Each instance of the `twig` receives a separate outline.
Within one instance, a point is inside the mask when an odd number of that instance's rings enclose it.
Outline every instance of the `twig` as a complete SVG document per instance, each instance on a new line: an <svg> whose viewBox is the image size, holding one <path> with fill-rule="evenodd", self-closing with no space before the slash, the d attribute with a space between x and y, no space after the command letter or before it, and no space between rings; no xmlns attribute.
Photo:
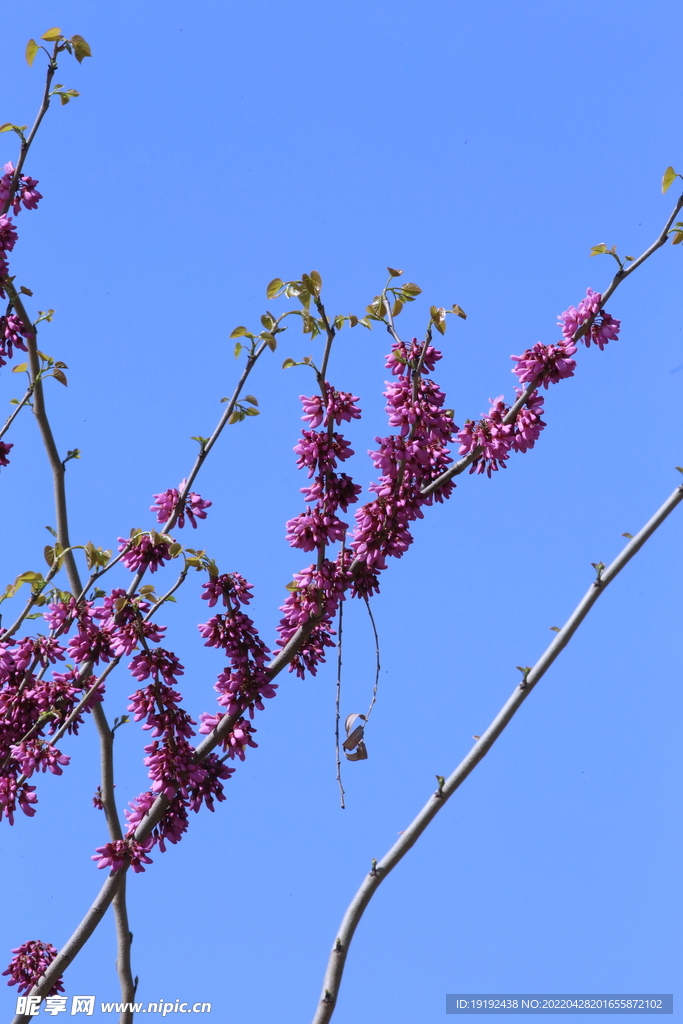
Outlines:
<svg viewBox="0 0 683 1024"><path fill-rule="evenodd" d="M345 962L354 933L370 900L382 882L418 840L435 816L488 752L537 684L572 638L590 610L607 587L683 499L683 486L677 488L649 521L591 586L564 626L537 662L525 675L494 720L453 773L439 787L400 838L365 878L345 914L330 955L321 998L312 1024L328 1024L332 1017L340 988Z"/></svg>
<svg viewBox="0 0 683 1024"><path fill-rule="evenodd" d="M335 708L335 744L336 766L336 776L340 793L340 807L345 810L345 793L342 780L341 769L340 744L340 714L342 671L342 645L343 611L344 602L342 598L339 603L338 620L338 641L337 674Z"/></svg>
<svg viewBox="0 0 683 1024"><path fill-rule="evenodd" d="M31 383L22 399L17 405L13 413L9 416L4 425L0 430L0 439L4 436L23 407L29 400L35 387Z"/></svg>
<svg viewBox="0 0 683 1024"><path fill-rule="evenodd" d="M375 680L372 693L372 697L366 717L366 724L376 703L381 669L379 638L378 633L368 597L365 594L364 599L372 627L375 643L376 665Z"/></svg>
<svg viewBox="0 0 683 1024"><path fill-rule="evenodd" d="M681 195L676 204L658 238L636 259L626 268L619 269L601 297L601 310L622 282L660 248L665 244L676 216L683 207L683 195ZM427 497L461 473L482 455L482 449L478 446L434 480L421 489L420 496ZM502 421L507 425L514 422L520 410L537 389L543 378L541 374L536 380L529 384L510 409ZM574 341L585 333L585 324L574 333Z"/></svg>
<svg viewBox="0 0 683 1024"><path fill-rule="evenodd" d="M10 186L9 194L2 208L2 214L6 214L9 209L22 173L24 162L43 119L50 105L50 87L58 66L56 58L59 50L59 39L54 44L53 52L49 59L43 96L42 101L32 128L27 138L22 140L19 155Z"/></svg>

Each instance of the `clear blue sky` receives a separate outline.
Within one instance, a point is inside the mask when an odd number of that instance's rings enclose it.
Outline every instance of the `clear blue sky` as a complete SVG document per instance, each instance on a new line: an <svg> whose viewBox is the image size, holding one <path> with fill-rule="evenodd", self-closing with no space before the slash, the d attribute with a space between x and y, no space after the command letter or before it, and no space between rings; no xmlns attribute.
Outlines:
<svg viewBox="0 0 683 1024"><path fill-rule="evenodd" d="M68 470L73 540L111 547L134 526L150 527L152 494L179 483L195 454L194 434L209 434L238 372L227 337L235 324L258 324L268 280L318 268L332 312L359 312L381 286L389 263L425 289L400 326L407 334L423 332L429 304L461 304L469 320L450 324L438 374L460 423L485 411L489 396L512 393L509 354L557 337L556 314L611 279L612 261L587 254L600 241L636 256L657 236L675 199L659 191L666 165L683 166L679 47L681 9L612 0L360 2L294 6L275 0L101 4L40 0L16 8L5 29L2 121L32 121L44 68L24 63L25 42L55 24L90 41L93 60L62 63L58 80L83 94L67 107L51 110L27 166L45 196L38 213L23 213L14 268L35 293L36 308L58 310L40 348L69 364L69 389L48 389L59 445L83 450ZM216 814L199 814L185 840L128 883L139 999L211 1000L219 1022L299 1024L313 1015L334 930L372 858L382 855L502 704L518 679L516 664L532 664L590 584L593 561L609 562L679 482L683 353L680 305L681 249L667 247L623 286L607 308L622 321L622 338L604 351L581 350L577 375L547 393L546 430L537 447L491 479L464 476L448 505L429 510L408 556L390 567L374 606L381 637L383 677L368 742L370 760L345 767L348 809L339 811L334 778L334 668L303 682L288 674L257 723L259 746L236 773ZM334 1024L432 1024L444 1018L445 992L680 992L681 511L677 512L614 585L500 742L374 899L353 944ZM298 395L311 387L300 371L281 372L282 359L315 351L292 328L252 381L263 415L229 429L197 488L215 503L196 543L255 584L254 616L271 644L286 581L307 559L284 543L284 522L300 510L302 480L292 452L300 425ZM0 961L29 937L63 944L104 881L89 857L106 839L104 818L89 803L98 781L98 753L90 724L61 779L40 777L38 816L5 830ZM51 513L51 483L29 416L13 432L15 459L2 473L3 579L40 566ZM330 366L333 383L360 396L365 418L351 430L356 480L373 478L365 452L386 426L382 398L386 336L342 332ZM202 647L195 626L207 617L197 581L168 616L190 713L213 710L218 653ZM374 654L368 619L354 606L347 616L343 713L365 710L372 686ZM67 974L66 991L116 999L114 927L108 919ZM117 789L122 805L145 787L142 730L131 724L117 731ZM133 681L122 669L112 680L106 707L110 717L124 713ZM0 388L4 406L20 385L5 373ZM2 135L2 161L15 157L11 136ZM1 1003L10 1018L15 990L5 990Z"/></svg>

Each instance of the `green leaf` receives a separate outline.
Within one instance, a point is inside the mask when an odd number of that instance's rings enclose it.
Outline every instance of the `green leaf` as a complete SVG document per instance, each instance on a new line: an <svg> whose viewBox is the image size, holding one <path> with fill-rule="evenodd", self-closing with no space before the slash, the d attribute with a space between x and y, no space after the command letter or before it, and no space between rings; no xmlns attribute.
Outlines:
<svg viewBox="0 0 683 1024"><path fill-rule="evenodd" d="M283 286L282 280L276 277L268 284L266 292L268 300L277 296Z"/></svg>
<svg viewBox="0 0 683 1024"><path fill-rule="evenodd" d="M80 64L84 58L92 56L91 49L86 40L81 35L75 35L70 38L74 48L74 56Z"/></svg>
<svg viewBox="0 0 683 1024"><path fill-rule="evenodd" d="M35 40L31 38L27 44L25 53L27 64L31 67L34 60L35 56L38 51L39 47Z"/></svg>
<svg viewBox="0 0 683 1024"><path fill-rule="evenodd" d="M675 469L681 473L683 474L683 467L679 466L676 466Z"/></svg>
<svg viewBox="0 0 683 1024"><path fill-rule="evenodd" d="M358 322L369 330L372 330L371 325L367 317L363 317L358 319Z"/></svg>
<svg viewBox="0 0 683 1024"><path fill-rule="evenodd" d="M49 42L58 40L62 38L62 33L60 28L55 27L46 31L40 38Z"/></svg>
<svg viewBox="0 0 683 1024"><path fill-rule="evenodd" d="M609 252L609 251L605 243L602 243L591 248L589 255L591 257L600 254L605 254Z"/></svg>
<svg viewBox="0 0 683 1024"><path fill-rule="evenodd" d="M230 339L243 336L248 335L247 328L243 326L239 326L234 329L230 335Z"/></svg>
<svg viewBox="0 0 683 1024"><path fill-rule="evenodd" d="M20 364L15 365L12 370L13 373L18 373L26 371L29 365L25 362Z"/></svg>
<svg viewBox="0 0 683 1024"><path fill-rule="evenodd" d="M260 411L255 408L248 408L243 410L244 414L247 416L255 416L260 415Z"/></svg>
<svg viewBox="0 0 683 1024"><path fill-rule="evenodd" d="M22 285L19 289L20 293L28 296L31 297L33 296L33 292L29 289Z"/></svg>
<svg viewBox="0 0 683 1024"><path fill-rule="evenodd" d="M18 576L16 582L44 582L44 578L41 573L36 572L32 571L28 571L23 573Z"/></svg>
<svg viewBox="0 0 683 1024"><path fill-rule="evenodd" d="M310 276L310 281L312 282L315 296L317 297L320 295L322 288L322 282L321 275L316 270L312 270Z"/></svg>
<svg viewBox="0 0 683 1024"><path fill-rule="evenodd" d="M551 630L557 633L561 632L561 631L560 627L557 627L553 626L548 628Z"/></svg>
<svg viewBox="0 0 683 1024"><path fill-rule="evenodd" d="M463 319L467 319L467 315L458 304L454 304L452 308L453 312L458 316Z"/></svg>
<svg viewBox="0 0 683 1024"><path fill-rule="evenodd" d="M669 166L665 171L662 180L662 193L666 193L669 188L677 176L676 172L672 166Z"/></svg>
<svg viewBox="0 0 683 1024"><path fill-rule="evenodd" d="M282 369L294 367L298 364L290 357L287 357L284 361L282 365Z"/></svg>
<svg viewBox="0 0 683 1024"><path fill-rule="evenodd" d="M284 588L291 592L295 592L299 590L299 585L296 581L292 581L286 585Z"/></svg>
<svg viewBox="0 0 683 1024"><path fill-rule="evenodd" d="M265 341L271 351L274 353L277 347L277 342L274 336L264 331L261 336Z"/></svg>
<svg viewBox="0 0 683 1024"><path fill-rule="evenodd" d="M359 322L359 318L356 316L352 314L350 314L348 320L349 318L349 323L352 328L356 326Z"/></svg>
<svg viewBox="0 0 683 1024"><path fill-rule="evenodd" d="M61 369L55 368L52 374L55 379L63 385L66 386L68 385L67 379L65 375Z"/></svg>
<svg viewBox="0 0 683 1024"><path fill-rule="evenodd" d="M273 319L267 312L266 314L262 315L260 319L262 325L267 331L271 331L275 323Z"/></svg>
<svg viewBox="0 0 683 1024"><path fill-rule="evenodd" d="M392 278L402 276L404 270L398 270L391 267L386 267L389 273Z"/></svg>
<svg viewBox="0 0 683 1024"><path fill-rule="evenodd" d="M679 231L674 233L672 240L672 244L675 245L680 244L683 240L683 232Z"/></svg>
<svg viewBox="0 0 683 1024"><path fill-rule="evenodd" d="M417 284L413 283L408 283L403 285L401 290L407 296L412 296L413 298L421 294L422 290Z"/></svg>
<svg viewBox="0 0 683 1024"><path fill-rule="evenodd" d="M235 358L239 357L243 347L241 343L237 342L235 346L234 353Z"/></svg>
<svg viewBox="0 0 683 1024"><path fill-rule="evenodd" d="M234 410L228 421L229 425L235 424L242 421L245 417L245 411L239 408Z"/></svg>
<svg viewBox="0 0 683 1024"><path fill-rule="evenodd" d="M254 396L250 395L246 395L244 400L255 406L258 406L258 401Z"/></svg>
<svg viewBox="0 0 683 1024"><path fill-rule="evenodd" d="M192 436L191 439L196 440L203 449L207 443L209 439L200 435L196 436Z"/></svg>
<svg viewBox="0 0 683 1024"><path fill-rule="evenodd" d="M174 558L178 556L182 550L182 546L179 542L175 542L169 546L169 551L170 555Z"/></svg>
<svg viewBox="0 0 683 1024"><path fill-rule="evenodd" d="M393 305L392 310L392 316L394 317L398 316L404 307L404 303L400 299L396 299Z"/></svg>
<svg viewBox="0 0 683 1024"><path fill-rule="evenodd" d="M628 532L624 532L621 536L629 539L633 539L633 535Z"/></svg>

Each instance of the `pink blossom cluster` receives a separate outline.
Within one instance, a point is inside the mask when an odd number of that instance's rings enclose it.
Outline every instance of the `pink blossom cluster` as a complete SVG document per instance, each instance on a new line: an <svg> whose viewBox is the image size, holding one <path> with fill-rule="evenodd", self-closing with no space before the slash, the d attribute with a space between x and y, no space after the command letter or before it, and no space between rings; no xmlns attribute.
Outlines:
<svg viewBox="0 0 683 1024"><path fill-rule="evenodd" d="M278 627L278 645L283 648L304 622L314 618L315 623L308 637L290 664L289 669L302 677L307 670L315 674L318 664L325 661L325 649L333 645L332 619L348 584L346 565L340 556L335 563L325 558L326 545L344 540L349 525L338 517L337 511L346 512L351 504L356 503L362 490L348 474L337 472L338 464L350 458L354 453L348 441L333 428L361 417L357 396L335 389L326 381L320 395L302 396L303 420L313 429L304 429L295 448L298 468L307 469L310 484L301 490L308 508L287 523L286 538L291 546L307 552L318 551L317 562L296 575L292 592L281 609L284 614Z"/></svg>
<svg viewBox="0 0 683 1024"><path fill-rule="evenodd" d="M4 278L9 275L9 267L7 258L7 254L12 251L17 240L18 236L13 224L12 219L4 215L0 215L0 298L5 298L4 282Z"/></svg>
<svg viewBox="0 0 683 1024"><path fill-rule="evenodd" d="M154 495L155 504L151 506L151 511L156 512L158 523L165 523L170 519L174 512L177 512L176 526L183 529L186 515L193 528L197 527L197 518L204 520L207 516L206 509L211 506L213 502L202 499L200 495L191 491L183 500L182 507L178 508L181 493L186 485L186 480L182 480L177 489L171 488L162 493Z"/></svg>
<svg viewBox="0 0 683 1024"><path fill-rule="evenodd" d="M135 572L142 568L148 569L153 573L171 559L170 546L173 541L157 534L144 533L140 532L128 539L119 537L119 552L125 551L122 560L125 566L131 571Z"/></svg>
<svg viewBox="0 0 683 1024"><path fill-rule="evenodd" d="M277 685L271 682L267 669L269 650L259 637L252 619L240 609L251 601L252 586L238 573L213 576L202 586L205 592L202 596L212 608L221 599L225 612L216 615L198 627L207 647L215 647L225 652L229 663L218 677L214 688L219 693L218 702L226 711L216 715L201 714L201 733L210 733L226 712L230 717L248 712L253 719L254 709L263 710L263 699L271 699L276 695Z"/></svg>
<svg viewBox="0 0 683 1024"><path fill-rule="evenodd" d="M558 319L558 324L561 328L563 336L566 341L579 339L577 332L583 330L580 336L586 347L590 347L591 342L597 345L601 351L610 340L616 340L619 334L620 326L620 321L614 319L601 309L602 295L588 288L585 298L579 303L578 307L569 307Z"/></svg>
<svg viewBox="0 0 683 1024"><path fill-rule="evenodd" d="M6 364L7 360L13 358L15 348L23 351L27 351L25 340L27 332L21 319L14 314L0 315L0 367Z"/></svg>
<svg viewBox="0 0 683 1024"><path fill-rule="evenodd" d="M42 196L35 188L38 182L34 179L21 175L15 193L11 195L11 184L14 171L14 166L11 162L4 165L4 173L0 179L0 210L5 211L0 214L0 298L5 298L4 283L3 279L9 275L9 269L7 255L14 247L18 238L12 219L5 214L11 205L16 216L19 212L22 204L28 209L35 209Z"/></svg>
<svg viewBox="0 0 683 1024"><path fill-rule="evenodd" d="M277 628L279 636L278 644L283 649L300 627L312 619L316 622L309 637L291 661L289 671L295 671L300 678L304 678L307 671L315 675L319 664L325 661L325 649L334 646L332 620L350 582L349 566L350 562L349 551L339 553L335 562L325 558L320 565L312 564L294 576L294 583L291 593L281 608L284 614Z"/></svg>
<svg viewBox="0 0 683 1024"><path fill-rule="evenodd" d="M18 993L29 992L40 979L56 956L58 951L53 945L37 940L30 940L19 947L11 950L14 955L7 969L2 972L2 976L9 976L8 986L18 986ZM55 995L65 990L60 976L51 988L48 995Z"/></svg>
<svg viewBox="0 0 683 1024"><path fill-rule="evenodd" d="M18 806L27 816L33 816L37 799L35 787L26 781L37 772L50 772L59 776L70 759L46 740L69 716L84 694L94 683L94 677L81 678L76 670L70 669L63 673L53 672L51 679L44 678L43 670L55 662L64 660L64 649L54 637L38 636L0 642L0 817L6 817L11 825ZM76 734L85 714L90 711L93 705L103 699L104 688L99 686L68 727L68 732Z"/></svg>
<svg viewBox="0 0 683 1024"><path fill-rule="evenodd" d="M22 204L27 209L36 209L43 195L36 190L37 180L22 174L19 179L13 196L10 190L15 170L13 162L9 162L4 165L4 173L0 179L0 206L4 209L11 205L15 216L20 213Z"/></svg>
<svg viewBox="0 0 683 1024"><path fill-rule="evenodd" d="M422 506L445 500L455 487L450 481L433 496L423 497L420 489L444 472L452 461L448 448L456 428L450 411L444 409L445 396L435 381L423 375L432 371L442 354L431 344L423 346L414 338L410 346L401 341L394 344L386 362L396 380L388 383L386 392L389 425L398 428L398 433L375 439L380 448L370 452L375 467L381 471L380 479L369 487L378 497L358 510L351 547L356 557L374 574L387 568L386 557L401 557L413 541L409 527L412 522L423 517ZM356 592L363 596L367 588L355 580ZM376 589L376 575L365 583Z"/></svg>
<svg viewBox="0 0 683 1024"><path fill-rule="evenodd" d="M109 867L112 871L116 871L123 866L128 858L131 866L136 873L144 872L144 864L152 863L152 859L146 853L153 847L154 842L151 836L143 843L138 842L131 836L127 836L123 839L109 842L98 848L91 859L97 861L97 868L104 868Z"/></svg>
<svg viewBox="0 0 683 1024"><path fill-rule="evenodd" d="M143 721L143 729L151 731L153 742L145 747L145 763L152 786L129 804L131 810L126 812L129 830L124 840L109 843L97 849L98 867L118 870L128 858L135 871L144 871L144 864L152 862L147 854L156 844L164 852L166 841L177 843L187 829L188 808L198 812L203 804L213 811L215 800L225 800L222 780L229 778L233 769L226 766L214 754L197 763L195 750L189 741L195 734L195 722L180 705L181 695L174 687L177 677L184 674L184 670L175 654L162 648L149 648L145 640L143 649L132 659L129 667L132 675L141 683L150 678L150 683L130 695L129 711L133 713L135 721ZM158 796L164 796L169 802L159 823L142 843L135 840L135 832Z"/></svg>
<svg viewBox="0 0 683 1024"><path fill-rule="evenodd" d="M476 450L477 456L471 465L470 473L485 473L490 477L492 472L505 467L510 451L525 452L533 447L546 423L541 418L544 410L543 399L538 393L534 393L512 423L506 423L505 419L510 409L501 396L490 400L490 411L478 421L468 420L456 436L460 444L459 453L464 456ZM518 398L522 393L521 389L515 388Z"/></svg>

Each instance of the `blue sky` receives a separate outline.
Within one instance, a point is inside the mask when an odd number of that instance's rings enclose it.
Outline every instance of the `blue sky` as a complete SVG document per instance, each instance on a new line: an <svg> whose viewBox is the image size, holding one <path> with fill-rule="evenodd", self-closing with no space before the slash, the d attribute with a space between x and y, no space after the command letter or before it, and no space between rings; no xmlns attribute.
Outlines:
<svg viewBox="0 0 683 1024"><path fill-rule="evenodd" d="M600 241L636 256L658 235L676 198L659 190L664 168L682 165L678 8L614 2L356 2L295 8L281 2L138 5L38 0L15 11L5 33L2 121L31 122L40 91L42 66L24 64L25 41L55 24L90 41L94 59L61 64L59 80L82 93L71 105L51 110L26 166L45 196L38 213L22 213L13 269L35 293L35 308L58 310L40 348L69 364L69 389L49 388L48 401L60 447L83 450L68 472L73 540L111 547L134 526L151 527L151 496L185 477L197 448L190 436L209 433L239 371L227 336L236 324L257 325L269 279L319 269L331 312L359 312L384 283L386 264L403 268L425 293L401 318L404 334L423 333L430 305L461 304L469 318L449 325L437 374L459 424L486 411L488 396L513 395L509 355L557 338L556 315L611 279L612 260L587 256ZM287 674L257 722L259 746L238 769L216 814L199 814L185 840L129 882L134 972L140 975L139 999L211 1000L215 1020L300 1022L312 1017L334 931L372 858L383 854L503 703L519 678L515 666L533 663L591 582L591 562L611 560L679 482L683 361L679 249L668 246L622 285L607 309L623 322L620 341L579 353L577 375L547 392L544 436L492 479L464 476L448 504L429 510L406 557L390 566L373 606L381 637L382 677L368 742L369 761L344 766L348 809L339 811L334 778L334 664L304 683ZM352 946L335 1024L442 1020L446 992L677 992L680 979L680 638L681 519L679 510L614 584L493 751L379 892ZM271 645L286 582L307 558L285 546L284 523L302 508L293 446L300 428L298 395L312 386L301 370L280 370L283 358L316 352L293 328L251 379L262 415L228 430L197 486L215 504L195 538L226 571L239 571L255 584L254 618ZM104 881L88 858L106 838L104 820L89 803L98 781L98 752L91 728L65 749L73 761L61 779L40 777L38 815L5 832L3 861L6 889L0 961L29 937L63 944ZM2 472L3 577L40 567L51 512L51 486L33 422L26 415L13 431L13 465ZM386 428L383 399L385 335L341 333L329 369L334 385L360 396L364 417L350 430L358 482L373 479L366 451ZM214 707L213 682L223 663L195 632L205 615L196 578L166 620L185 673L186 707L195 716ZM365 710L373 687L374 651L367 616L353 605L347 615L343 713ZM66 991L116 999L114 927L108 919L68 972ZM131 724L117 731L117 791L123 805L145 787L142 732ZM131 680L122 669L112 680L106 707L111 718L125 711ZM18 393L17 379L4 373L0 402ZM15 157L11 139L3 134L2 161ZM1 996L10 1016L15 996Z"/></svg>

